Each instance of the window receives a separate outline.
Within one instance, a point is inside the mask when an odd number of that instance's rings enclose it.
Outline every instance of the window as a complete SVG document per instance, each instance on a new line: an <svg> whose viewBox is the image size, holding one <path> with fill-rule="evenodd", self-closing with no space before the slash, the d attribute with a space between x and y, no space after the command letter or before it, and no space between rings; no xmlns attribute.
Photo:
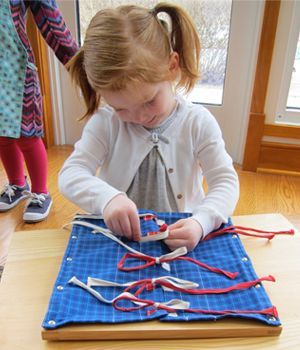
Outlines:
<svg viewBox="0 0 300 350"><path fill-rule="evenodd" d="M291 36L288 44L286 60L284 65L282 83L280 87L280 93L278 101L278 109L276 115L275 122L276 124L293 125L300 125L300 43L299 27L300 23L299 19L297 24L296 21L292 21L291 28ZM300 17L300 2L298 5L298 17Z"/></svg>
<svg viewBox="0 0 300 350"><path fill-rule="evenodd" d="M269 83L268 94L266 104L266 124L289 125L300 126L300 43L299 39L300 23L300 1L293 0L291 1L281 1L277 30L274 49Z"/></svg>
<svg viewBox="0 0 300 350"><path fill-rule="evenodd" d="M292 75L289 90L287 102L286 107L286 109L299 109L300 111L300 33L299 33L297 46L296 48L296 52L294 61Z"/></svg>
<svg viewBox="0 0 300 350"><path fill-rule="evenodd" d="M231 10L232 0L178 0L173 2L178 4L185 8L193 18L195 22L200 35L202 48L201 57L201 79L189 96L188 98L194 102L215 105L222 105L223 101L223 95L227 58L227 54L229 38ZM84 39L86 30L89 23L94 14L102 8L109 7L115 7L123 4L127 4L129 0L106 0L100 1L96 0L88 1L82 1L78 0L78 6L80 29L79 27L81 44ZM157 1L151 0L136 0L134 4L150 8L154 7Z"/></svg>

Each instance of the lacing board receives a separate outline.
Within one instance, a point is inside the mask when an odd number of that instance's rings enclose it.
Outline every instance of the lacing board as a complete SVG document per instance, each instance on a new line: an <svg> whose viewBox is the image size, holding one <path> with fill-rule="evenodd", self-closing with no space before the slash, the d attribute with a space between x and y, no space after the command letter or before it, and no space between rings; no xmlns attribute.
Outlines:
<svg viewBox="0 0 300 350"><path fill-rule="evenodd" d="M201 242L193 252L178 251L179 256L169 258L170 251L162 241L131 242L123 238L117 237L121 244L102 233L88 226L106 228L102 219L98 218L80 216L74 219L78 224L73 224L69 240L53 290L46 315L42 325L45 329L52 330L68 324L83 324L100 323L110 324L146 321L155 319L166 322L217 320L223 318L248 319L259 321L268 326L277 326L281 324L275 307L269 299L263 284L275 282L274 277L269 275L267 270L265 276L257 276L252 265L251 261L234 229L219 234L211 234L211 238ZM159 226L150 227L150 232L156 232L163 224L169 225L180 219L189 217L190 213L159 213L149 212L157 217ZM149 227L141 222L144 237L148 235ZM151 258L153 263L145 267L145 256ZM120 261L127 267L127 269L120 269ZM232 226L230 219L228 225L223 225L221 229ZM161 257L169 257L166 263ZM290 230L282 233L293 234ZM162 231L167 229L164 225Z"/></svg>

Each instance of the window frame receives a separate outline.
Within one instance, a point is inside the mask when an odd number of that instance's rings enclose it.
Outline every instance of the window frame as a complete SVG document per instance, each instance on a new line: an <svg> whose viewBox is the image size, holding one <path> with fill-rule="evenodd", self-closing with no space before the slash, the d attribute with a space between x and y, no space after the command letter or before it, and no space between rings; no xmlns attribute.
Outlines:
<svg viewBox="0 0 300 350"><path fill-rule="evenodd" d="M275 45L269 84L269 89L266 102L266 123L269 124L292 126L293 125L300 126L300 109L287 108L287 102L291 81L293 68L297 46L299 36L300 24L300 2L293 0L291 1L282 1L278 22Z"/></svg>

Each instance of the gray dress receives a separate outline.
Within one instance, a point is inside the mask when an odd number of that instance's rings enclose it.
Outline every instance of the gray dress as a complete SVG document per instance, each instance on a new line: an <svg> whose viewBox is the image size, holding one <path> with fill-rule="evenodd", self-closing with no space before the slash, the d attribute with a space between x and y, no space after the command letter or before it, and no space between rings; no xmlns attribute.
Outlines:
<svg viewBox="0 0 300 350"><path fill-rule="evenodd" d="M163 136L163 132L168 128L177 116L178 102L170 116L159 126L151 129L147 129L150 133L149 137L153 140L153 147L141 164L127 192L127 196L136 204L139 209L147 209L162 212L177 212L178 209L174 194L170 184L167 170L161 155L157 146L157 142L162 142L169 143L168 139Z"/></svg>

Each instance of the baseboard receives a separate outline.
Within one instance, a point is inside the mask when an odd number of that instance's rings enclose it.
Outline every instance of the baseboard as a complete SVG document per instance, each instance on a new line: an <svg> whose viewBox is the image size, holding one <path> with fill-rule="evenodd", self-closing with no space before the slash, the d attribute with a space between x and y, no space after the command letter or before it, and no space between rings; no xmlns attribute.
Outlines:
<svg viewBox="0 0 300 350"><path fill-rule="evenodd" d="M296 176L300 177L300 172L295 171L283 170L274 169L268 168L257 168L257 173L275 174L279 175Z"/></svg>
<svg viewBox="0 0 300 350"><path fill-rule="evenodd" d="M283 173L291 175L300 175L300 145L289 144L285 144L272 142L263 142L261 147L258 166L256 171L264 172Z"/></svg>

